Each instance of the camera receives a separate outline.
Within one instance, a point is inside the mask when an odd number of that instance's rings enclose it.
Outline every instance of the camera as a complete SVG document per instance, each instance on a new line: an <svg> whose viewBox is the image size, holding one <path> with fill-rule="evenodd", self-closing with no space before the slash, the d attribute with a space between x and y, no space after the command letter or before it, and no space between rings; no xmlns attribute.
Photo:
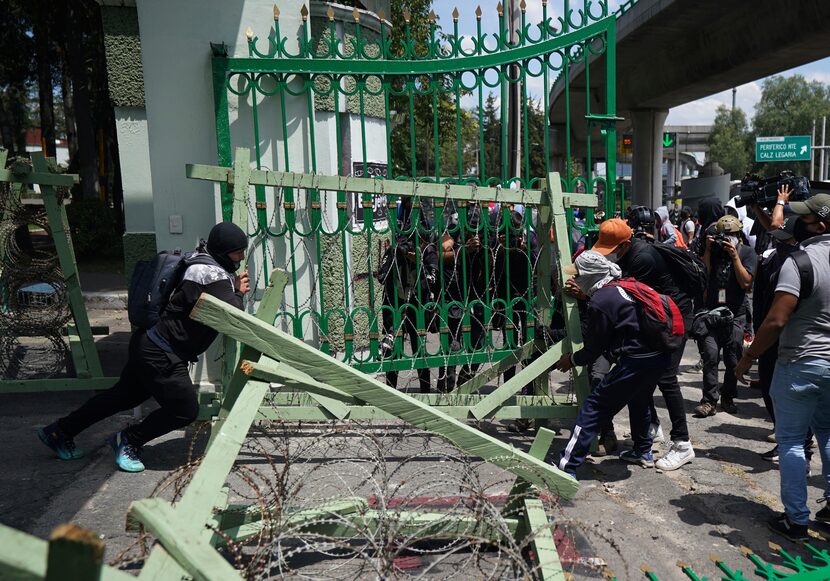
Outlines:
<svg viewBox="0 0 830 581"><path fill-rule="evenodd" d="M737 197L735 201L736 207L742 207L748 204L756 204L763 207L772 205L776 202L778 190L786 184L791 191L790 200L795 201L806 199L811 196L809 181L805 176L796 176L790 171L784 171L777 175L767 178L762 178L756 175L748 175L741 181L740 188L741 193Z"/></svg>
<svg viewBox="0 0 830 581"><path fill-rule="evenodd" d="M713 237L713 243L717 244L717 245L721 246L725 243L728 242L728 237L726 234L722 233L716 233Z"/></svg>

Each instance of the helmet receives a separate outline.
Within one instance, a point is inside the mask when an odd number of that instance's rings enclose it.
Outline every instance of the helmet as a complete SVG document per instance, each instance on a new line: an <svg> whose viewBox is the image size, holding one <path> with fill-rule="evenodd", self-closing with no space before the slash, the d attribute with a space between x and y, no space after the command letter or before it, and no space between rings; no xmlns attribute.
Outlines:
<svg viewBox="0 0 830 581"><path fill-rule="evenodd" d="M628 218L629 225L633 230L641 227L648 227L653 228L655 224L654 214L651 209L645 206L632 206L629 210L627 219Z"/></svg>
<svg viewBox="0 0 830 581"><path fill-rule="evenodd" d="M718 219L716 226L718 233L738 233L742 232L742 223L737 217L730 215L726 215Z"/></svg>

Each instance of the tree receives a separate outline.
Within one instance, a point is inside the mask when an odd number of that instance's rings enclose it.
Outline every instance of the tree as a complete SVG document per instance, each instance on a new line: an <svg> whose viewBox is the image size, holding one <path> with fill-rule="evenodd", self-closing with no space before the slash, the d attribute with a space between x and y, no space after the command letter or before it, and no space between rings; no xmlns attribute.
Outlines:
<svg viewBox="0 0 830 581"><path fill-rule="evenodd" d="M808 82L802 75L794 75L789 77L775 76L764 80L761 97L757 105L753 119L753 131L755 136L809 135L812 131L813 121L825 115L830 116L830 89L825 85L816 81ZM769 175L788 169L803 175L809 173L809 162L796 162L794 163L757 163L754 168L757 172Z"/></svg>
<svg viewBox="0 0 830 581"><path fill-rule="evenodd" d="M10 156L25 152L25 135L31 124L29 105L29 97L34 85L35 74L34 61L30 57L35 51L34 41L30 33L31 27L26 3L21 0L15 0L6 3L0 14L0 28L3 32L0 36L0 54L6 55L0 61L0 135L3 147L8 150Z"/></svg>
<svg viewBox="0 0 830 581"><path fill-rule="evenodd" d="M713 127L708 139L709 151L707 156L709 160L718 162L725 172L731 173L733 179L740 179L749 171L751 159L749 145L749 138L748 125L745 113L739 108L732 109L721 104L717 109Z"/></svg>

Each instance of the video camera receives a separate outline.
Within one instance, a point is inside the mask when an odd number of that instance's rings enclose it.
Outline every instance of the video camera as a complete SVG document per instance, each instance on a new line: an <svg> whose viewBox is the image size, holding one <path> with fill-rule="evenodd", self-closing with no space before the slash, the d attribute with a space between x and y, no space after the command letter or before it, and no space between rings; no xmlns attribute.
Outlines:
<svg viewBox="0 0 830 581"><path fill-rule="evenodd" d="M756 204L762 207L771 206L776 202L778 190L786 184L791 190L790 200L795 201L806 199L811 196L809 181L805 176L796 176L790 171L783 171L779 175L766 178L762 178L756 175L748 175L741 181L740 188L741 193L736 197L735 202L736 207L742 207L748 204Z"/></svg>

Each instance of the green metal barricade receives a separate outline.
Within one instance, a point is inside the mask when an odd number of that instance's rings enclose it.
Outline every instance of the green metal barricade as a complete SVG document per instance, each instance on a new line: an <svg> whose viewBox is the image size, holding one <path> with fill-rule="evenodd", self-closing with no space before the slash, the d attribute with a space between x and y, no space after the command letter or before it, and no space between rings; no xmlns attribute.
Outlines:
<svg viewBox="0 0 830 581"><path fill-rule="evenodd" d="M527 22L523 3L520 22L513 27L499 4L497 34L483 33L481 9L476 11L476 35L461 37L458 11L445 34L431 13L425 23L407 14L393 14L394 27L381 15L324 4L303 7L296 39L282 30L279 10L275 7L272 34L259 36L247 28L247 57L228 57L226 47L214 45L212 61L219 165L232 167L234 146L249 146L254 170L384 178L422 183L424 191L363 193L279 184L274 195L263 185L256 185L253 198L242 202L260 251L256 275L265 283L272 267L285 268L291 279L276 325L367 373L499 362L538 337L541 307L551 302L550 284L540 284L540 277L551 277L548 265L540 272L538 251L551 234L540 230L538 195L554 170L562 175L561 191L595 193L607 215L616 211L615 14L609 14L606 2L585 1L577 5L566 2L564 16L555 16L543 1L541 23ZM385 290L379 275L386 255L407 234L438 249L451 238L455 248L453 269L440 264L430 290L408 298ZM494 189L491 204L480 207L484 218L472 224L470 205L478 203L475 189ZM552 126L548 120L554 86L566 111L563 125ZM222 184L222 208L226 219L232 219L234 205L233 184ZM586 86L571 90L570 70L584 63ZM459 183L473 187L466 199L446 197L443 190ZM475 268L468 241L476 237L486 258ZM591 67L606 77L602 91L590 88ZM603 157L605 175L597 175L585 161ZM572 120L569 105L579 99L586 117ZM385 354L380 345L391 330L395 349ZM461 279L460 292L447 292L453 274ZM421 272L423 253L416 253L414 271ZM452 313L464 312L458 333ZM414 325L418 345L406 340ZM592 227L594 206L589 206L587 226ZM526 283L512 284L519 270Z"/></svg>

